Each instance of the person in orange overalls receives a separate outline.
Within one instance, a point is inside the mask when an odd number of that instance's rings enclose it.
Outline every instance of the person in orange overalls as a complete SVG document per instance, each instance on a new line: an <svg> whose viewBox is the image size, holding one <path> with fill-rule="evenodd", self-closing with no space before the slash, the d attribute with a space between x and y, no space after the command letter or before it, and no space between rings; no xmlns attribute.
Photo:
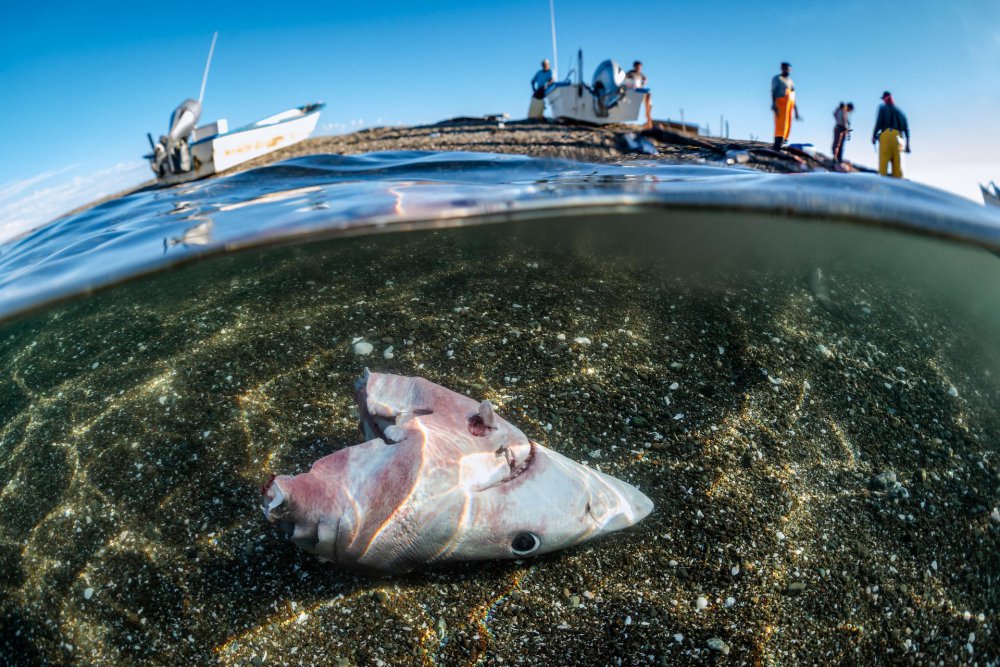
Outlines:
<svg viewBox="0 0 1000 667"><path fill-rule="evenodd" d="M790 131L793 112L796 120L801 120L795 100L795 94L794 83L790 77L791 65L784 61L781 65L781 73L773 77L771 85L772 109L775 115L774 149L778 150L787 141Z"/></svg>

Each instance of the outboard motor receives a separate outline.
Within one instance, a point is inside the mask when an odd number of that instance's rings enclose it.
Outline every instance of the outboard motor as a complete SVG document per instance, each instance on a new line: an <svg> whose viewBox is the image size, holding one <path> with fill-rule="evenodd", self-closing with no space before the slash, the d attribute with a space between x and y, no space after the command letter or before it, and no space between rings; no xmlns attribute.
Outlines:
<svg viewBox="0 0 1000 667"><path fill-rule="evenodd" d="M172 112L169 125L170 129L167 136L168 140L175 143L187 138L195 128L200 117L201 111L201 104L197 100L187 98Z"/></svg>
<svg viewBox="0 0 1000 667"><path fill-rule="evenodd" d="M196 127L201 113L201 103L190 98L183 101L173 112L170 117L168 134L160 137L159 142L153 148L154 152L151 164L153 171L161 177L167 173L178 173L188 171L192 168L190 151L188 139Z"/></svg>
<svg viewBox="0 0 1000 667"><path fill-rule="evenodd" d="M592 88L595 99L595 114L599 117L608 117L608 109L618 103L624 94L625 72L614 60L605 60L596 68L592 81Z"/></svg>

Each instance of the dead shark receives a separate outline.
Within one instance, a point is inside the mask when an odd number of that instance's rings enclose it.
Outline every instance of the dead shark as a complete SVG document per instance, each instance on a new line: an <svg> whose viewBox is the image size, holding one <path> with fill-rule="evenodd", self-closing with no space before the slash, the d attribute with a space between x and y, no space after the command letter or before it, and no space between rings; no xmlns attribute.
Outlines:
<svg viewBox="0 0 1000 667"><path fill-rule="evenodd" d="M454 561L524 558L563 549L636 524L653 510L653 502L630 484L580 464L533 441L495 413L489 401L479 402L421 378L367 372L355 385L363 430L369 441L334 452L316 461L307 474L274 476L262 489L264 517L281 527L297 546L342 566L388 573L404 572L427 564Z"/></svg>

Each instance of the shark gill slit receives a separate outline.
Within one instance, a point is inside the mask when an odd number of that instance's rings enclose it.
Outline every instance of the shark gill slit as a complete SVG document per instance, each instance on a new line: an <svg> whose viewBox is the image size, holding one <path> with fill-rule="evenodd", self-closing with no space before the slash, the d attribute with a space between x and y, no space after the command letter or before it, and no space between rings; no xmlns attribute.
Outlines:
<svg viewBox="0 0 1000 667"><path fill-rule="evenodd" d="M396 518L403 508L408 506L418 486L416 480L411 487L405 499L398 504L372 535L361 554L359 554L358 560L365 558L373 546L378 540L386 529ZM424 425L418 418L411 422L419 432L422 441L420 444L420 466L421 472L426 461L425 458L426 444L428 440L428 434ZM420 478L419 472L416 479Z"/></svg>

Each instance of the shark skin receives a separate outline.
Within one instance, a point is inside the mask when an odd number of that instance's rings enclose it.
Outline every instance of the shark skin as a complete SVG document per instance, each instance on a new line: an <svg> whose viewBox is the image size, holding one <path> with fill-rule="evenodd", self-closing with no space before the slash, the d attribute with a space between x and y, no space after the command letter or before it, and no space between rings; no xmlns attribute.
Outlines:
<svg viewBox="0 0 1000 667"><path fill-rule="evenodd" d="M560 550L636 524L653 510L653 502L632 485L579 464L528 439L520 430L494 413L489 401L478 402L421 378L367 372L356 385L362 428L368 440L318 459L307 474L274 476L262 489L262 506L266 520L281 527L294 543L311 553L345 567L387 573L405 572L428 564L455 561L524 558Z"/></svg>

